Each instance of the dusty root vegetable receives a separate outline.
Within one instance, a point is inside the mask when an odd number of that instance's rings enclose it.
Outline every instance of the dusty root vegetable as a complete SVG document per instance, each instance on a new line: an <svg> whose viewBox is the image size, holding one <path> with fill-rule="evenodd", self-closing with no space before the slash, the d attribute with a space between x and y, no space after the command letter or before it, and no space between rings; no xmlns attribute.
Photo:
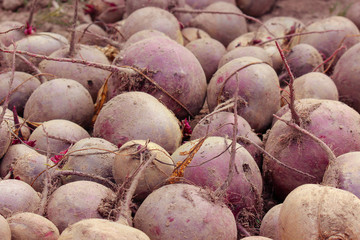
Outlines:
<svg viewBox="0 0 360 240"><path fill-rule="evenodd" d="M23 115L24 107L26 103L30 96L36 88L40 86L40 81L36 78L29 74L23 72L19 72L15 71L12 86L9 86L10 84L12 73L8 72L0 74L0 101L4 101L9 92L11 93L8 106L11 110L15 105L17 113L21 116ZM11 91L8 90L11 89Z"/></svg>
<svg viewBox="0 0 360 240"><path fill-rule="evenodd" d="M300 185L308 183L321 183L325 170L329 163L329 155L320 145L311 138L295 129L283 122L278 120L271 129L265 145L265 150L271 155L285 165L281 165L265 156L264 159L263 169L265 174L272 183L275 195L281 199L285 198L287 194ZM341 102L331 100L309 99L296 100L295 109L300 117L300 126L316 136L324 142L333 151L336 156L352 151L360 150L360 131L359 127L360 115L353 109ZM291 114L289 110L281 117L286 120L291 120ZM284 179L290 179L285 182Z"/></svg>
<svg viewBox="0 0 360 240"><path fill-rule="evenodd" d="M236 0L186 0L186 3L193 8L198 9L202 9L213 3L218 2L223 2L230 3L234 5L236 4L235 1Z"/></svg>
<svg viewBox="0 0 360 240"><path fill-rule="evenodd" d="M239 46L223 55L219 62L218 67L219 68L234 59L237 58L248 56L255 57L272 66L272 59L264 49L256 46L245 46L243 47Z"/></svg>
<svg viewBox="0 0 360 240"><path fill-rule="evenodd" d="M68 44L68 40L63 36L55 33L45 32L33 34L21 39L16 42L16 50L26 51L31 53L44 55L48 56L55 51L63 47ZM33 70L25 63L20 59L17 58L16 65L16 70L24 72L32 72ZM30 57L26 57L28 60L37 66L40 63L41 59ZM13 46L11 45L9 50L13 50ZM12 54L8 54L9 57L12 58Z"/></svg>
<svg viewBox="0 0 360 240"><path fill-rule="evenodd" d="M73 170L79 172L90 174L98 176L105 178L112 178L112 168L114 163L115 153L118 149L115 145L103 139L99 138L84 138L75 143L68 151L68 157L65 164L62 169L65 170ZM65 177L62 179L66 182L76 181L80 180L95 181L94 179L85 177L77 176L70 176Z"/></svg>
<svg viewBox="0 0 360 240"><path fill-rule="evenodd" d="M245 0L237 0L236 2L238 7L246 14L251 16L258 17L262 16L264 14L270 10L273 6L276 0L255 0L251 1Z"/></svg>
<svg viewBox="0 0 360 240"><path fill-rule="evenodd" d="M220 103L232 98L237 88L236 86L238 81L238 98L240 102L238 105L238 114L244 118L256 132L260 132L266 130L271 123L273 117L272 115L277 112L280 107L280 98L279 81L276 73L272 67L258 59L253 57L241 57L233 60L222 66L213 76L208 86L207 93L207 102L211 113L219 103ZM263 74L258 74L260 72Z"/></svg>
<svg viewBox="0 0 360 240"><path fill-rule="evenodd" d="M169 11L173 8L176 7L184 7L185 3L185 0L137 0L132 0L128 1L125 1L126 11L128 15L137 10L141 8L148 7L155 7L163 9Z"/></svg>
<svg viewBox="0 0 360 240"><path fill-rule="evenodd" d="M334 71L332 77L336 85L339 92L339 97L341 101L352 107L360 113L360 98L358 93L360 88L360 82L359 84L360 76L360 69L356 63L360 61L360 57L358 53L360 48L360 43L358 43L346 51L346 52L339 60L335 66Z"/></svg>
<svg viewBox="0 0 360 240"><path fill-rule="evenodd" d="M8 149L2 160L0 162L0 177L2 178L6 176L12 167L10 166L19 159L21 159L26 155L34 150L32 149L28 146L24 144L14 144L16 145L11 145Z"/></svg>
<svg viewBox="0 0 360 240"><path fill-rule="evenodd" d="M59 153L67 149L70 145L75 143L81 139L90 137L87 131L80 126L70 121L66 120L52 120L45 122L40 126L35 129L30 136L29 141L36 141L36 150L42 153L46 154L47 150L47 143L49 140L49 147L50 155L54 155Z"/></svg>
<svg viewBox="0 0 360 240"><path fill-rule="evenodd" d="M183 41L179 24L175 16L169 12L163 9L155 7L145 7L139 9L135 11L127 17L124 24L122 28L122 32L126 39L127 39L136 32L147 29L154 29L164 33L172 39L176 41L180 44L183 44Z"/></svg>
<svg viewBox="0 0 360 240"><path fill-rule="evenodd" d="M152 142L147 143L146 140L134 140L126 143L120 148L113 165L113 175L117 184L122 184L125 180L133 175L140 165L141 161L145 161L152 156L155 156L155 160L147 167L140 179L134 195L138 199L142 200L153 191L164 183L171 175L174 169L175 164L164 148ZM144 154L144 159L141 159L140 154Z"/></svg>
<svg viewBox="0 0 360 240"><path fill-rule="evenodd" d="M115 240L151 240L146 234L139 230L135 228L118 223L103 219L86 219L78 222L68 227L63 231L58 240L96 240L100 239Z"/></svg>
<svg viewBox="0 0 360 240"><path fill-rule="evenodd" d="M79 24L75 29L76 33L75 38L75 42L78 43L88 45L95 45L104 47L108 44L100 37L106 37L107 37L107 33L99 26L94 24ZM98 37L97 35L102 36Z"/></svg>
<svg viewBox="0 0 360 240"><path fill-rule="evenodd" d="M360 14L359 16L360 10L360 2L353 2L349 8L348 8L346 12L345 17L349 19L359 28L360 28Z"/></svg>
<svg viewBox="0 0 360 240"><path fill-rule="evenodd" d="M119 95L107 102L101 110L95 122L94 127L93 136L103 138L118 146L122 146L125 142L136 139L140 139L149 140L160 145L169 152L172 153L180 144L182 137L178 121L172 112L167 109L164 105L151 95L141 92L127 92Z"/></svg>
<svg viewBox="0 0 360 240"><path fill-rule="evenodd" d="M5 218L1 215L0 216L0 236L1 236L3 240L11 240L11 231L8 223Z"/></svg>
<svg viewBox="0 0 360 240"><path fill-rule="evenodd" d="M185 236L189 239L224 239L235 240L237 236L236 223L232 212L222 203L216 199L212 199L210 193L198 187L186 184L172 184L160 188L149 195L140 206L134 217L134 224L135 228L139 229L148 235L150 239L154 240L163 239L184 239Z"/></svg>
<svg viewBox="0 0 360 240"><path fill-rule="evenodd" d="M11 136L10 129L6 121L2 121L0 124L0 158L2 158L4 156L8 149L11 143Z"/></svg>
<svg viewBox="0 0 360 240"><path fill-rule="evenodd" d="M140 91L149 93L158 99L180 119L184 119L190 115L196 115L201 109L204 104L207 84L205 75L200 63L192 53L185 47L166 37L153 37L138 42L132 45L120 53L118 57L114 60L114 64L121 66L127 65L132 66L138 69L146 69L144 73L151 79L146 79L142 76L129 76L122 74L113 74L110 78L108 84L108 100L125 91ZM160 85L161 89L155 85ZM152 79L155 84L150 81Z"/></svg>
<svg viewBox="0 0 360 240"><path fill-rule="evenodd" d="M229 171L230 152L229 147L232 141L226 139L222 137L207 137L191 160L191 162L186 168L184 172L184 179L203 188L209 188L214 191L220 187L225 181L228 175ZM232 181L226 191L226 199L235 215L241 210L246 209L252 212L259 210L262 205L261 194L263 185L260 171L255 161L246 149L237 144L236 149L235 163L236 169ZM201 143L201 139L197 139L185 143L176 150L171 156L175 163L184 161L197 144Z"/></svg>
<svg viewBox="0 0 360 240"><path fill-rule="evenodd" d="M291 48L289 54L287 54L286 58L290 68L294 76L295 77L299 77L307 73L311 72L321 64L323 63L323 61L322 57L318 51L312 46L308 44L298 44ZM317 71L322 72L324 71L323 65L317 69ZM285 67L283 71L286 71Z"/></svg>
<svg viewBox="0 0 360 240"><path fill-rule="evenodd" d="M11 150L15 150L20 151L24 151L23 155L19 152L11 156L14 156L12 165L13 173L14 177L19 179L27 183L33 187L36 191L41 192L43 188L45 175L44 172L47 168L47 157L39 153L32 149L26 149L18 147ZM54 164L50 161L49 163L50 166ZM8 154L4 155L7 156Z"/></svg>
<svg viewBox="0 0 360 240"><path fill-rule="evenodd" d="M7 219L11 230L12 239L40 240L44 239L49 240L57 240L59 236L59 231L53 223L44 217L40 215L34 213L26 212L18 213L13 215Z"/></svg>
<svg viewBox="0 0 360 240"><path fill-rule="evenodd" d="M94 218L103 218L98 211L98 206L102 203L102 199L115 199L115 193L110 189L98 183L87 181L76 181L64 185L56 189L49 199L46 212L47 212L47 218L55 224L59 230L61 232L71 224L75 223L83 219Z"/></svg>
<svg viewBox="0 0 360 240"><path fill-rule="evenodd" d="M233 134L234 114L229 112L218 112L210 116L206 116L195 126L191 135L191 140L198 139L205 136L211 136L228 137L229 139L233 139ZM245 119L238 115L237 118L238 125L237 128L237 136L241 136L245 137L249 139L260 146L264 145L261 140L252 130L249 124ZM245 148L252 156L256 162L260 169L262 165L262 153L252 144L244 144L240 139L236 141Z"/></svg>
<svg viewBox="0 0 360 240"><path fill-rule="evenodd" d="M201 38L203 39L198 39L191 42L186 45L185 47L191 51L196 57L199 61L205 73L207 81L211 81L210 80L212 76L216 71L218 66L218 64L221 58L226 52L226 50L223 44L216 40L211 38Z"/></svg>
<svg viewBox="0 0 360 240"><path fill-rule="evenodd" d="M204 31L198 28L191 27L187 27L183 29L182 28L181 32L183 36L184 42L185 47L189 42L199 39L206 38L210 38L210 36Z"/></svg>
<svg viewBox="0 0 360 240"><path fill-rule="evenodd" d="M261 222L260 231L260 235L266 237L270 238L274 240L281 240L280 237L279 220L279 216L282 205L283 204L278 204L273 207L266 213Z"/></svg>
<svg viewBox="0 0 360 240"><path fill-rule="evenodd" d="M359 223L360 209L360 200L350 192L330 187L313 184L306 184L297 188L288 195L283 204L279 215L280 235L282 240L294 240L307 239L311 240L320 239L358 239L360 235L360 227Z"/></svg>
<svg viewBox="0 0 360 240"><path fill-rule="evenodd" d="M272 38L269 34L264 32L260 32L256 31L257 32L252 31L254 32L248 32L240 35L230 42L227 46L227 50L228 52L238 47L242 47L249 46L269 40ZM265 44L266 46L268 45L272 45L274 44L270 42Z"/></svg>
<svg viewBox="0 0 360 240"><path fill-rule="evenodd" d="M24 111L24 118L30 121L38 122L42 122L57 119L62 119L71 121L83 127L87 127L90 125L94 110L92 98L86 88L75 80L62 78L58 78L44 83L34 91L26 103Z"/></svg>
<svg viewBox="0 0 360 240"><path fill-rule="evenodd" d="M203 30L209 34L213 38L221 42L225 47L234 39L247 31L247 25L244 17L232 14L233 15L224 14L202 13L194 17L190 22L190 26L199 28ZM205 11L228 12L232 12L240 14L243 12L232 4L224 2L215 2L204 9Z"/></svg>
<svg viewBox="0 0 360 240"><path fill-rule="evenodd" d="M35 212L38 207L40 202L40 198L38 194L31 186L24 182L19 180L11 179L7 179L9 180L4 180L0 181L0 215L6 217L15 213L20 212Z"/></svg>
<svg viewBox="0 0 360 240"><path fill-rule="evenodd" d="M128 38L123 47L123 49L125 49L131 45L137 42L147 38L154 37L158 37L162 36L166 37L168 36L164 33L157 30L151 29L146 29L135 33L131 36Z"/></svg>
<svg viewBox="0 0 360 240"><path fill-rule="evenodd" d="M283 37L286 35L294 33L304 28L305 26L299 19L291 17L285 16L279 16L277 17L273 17L267 20L263 25L259 27L258 31L261 32L265 32L263 33L268 34L273 37ZM278 40L281 44L286 43L286 41L290 41L286 38Z"/></svg>
<svg viewBox="0 0 360 240"><path fill-rule="evenodd" d="M15 42L25 37L25 35L22 29L14 30L3 34L3 32L10 31L8 30L19 28L23 26L23 24L19 22L13 21L2 21L0 24L0 32L2 32L2 34L0 36L0 43L1 43L6 47L10 46L13 43L11 42Z"/></svg>
<svg viewBox="0 0 360 240"><path fill-rule="evenodd" d="M324 33L317 33L301 35L300 38L300 43L305 43L313 46L323 55L325 59L329 57L338 49L343 45L347 49L354 45L360 41L360 37L353 37L360 34L358 29L355 24L348 19L344 17L338 16L332 16L327 18L316 21L305 28L304 33L316 31L324 31ZM341 55L345 53L345 49L341 49L336 55L333 64L335 64Z"/></svg>
<svg viewBox="0 0 360 240"><path fill-rule="evenodd" d="M98 92L105 81L105 79L109 76L110 72L104 70L83 65L79 64L63 62L59 62L43 60L39 65L39 69L44 73L48 73L55 76L55 78L65 78L72 79L82 84L89 92L94 102L95 102ZM89 46L80 44L76 46L76 47L73 59L79 59L102 64L109 64L107 57L100 50L93 46ZM69 47L67 46L52 53L49 57L59 58L63 58L68 57L69 51Z"/></svg>
<svg viewBox="0 0 360 240"><path fill-rule="evenodd" d="M329 165L324 174L322 183L325 185L341 189L346 190L354 194L358 197L360 197L360 166L359 162L360 156L360 151L354 151L356 152L351 152L338 156L335 162Z"/></svg>
<svg viewBox="0 0 360 240"><path fill-rule="evenodd" d="M309 98L320 99L339 100L339 96L337 88L333 80L325 74L317 72L312 72L305 74L300 77L295 79L293 86L294 90L295 99L300 99ZM282 96L286 99L286 103L290 101L290 93L289 86L287 86L282 93Z"/></svg>

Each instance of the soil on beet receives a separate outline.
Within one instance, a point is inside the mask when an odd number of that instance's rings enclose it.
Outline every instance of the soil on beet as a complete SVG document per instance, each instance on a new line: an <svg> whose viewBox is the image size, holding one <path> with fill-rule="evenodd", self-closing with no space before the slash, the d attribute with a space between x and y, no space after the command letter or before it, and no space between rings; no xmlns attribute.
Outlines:
<svg viewBox="0 0 360 240"><path fill-rule="evenodd" d="M266 14L259 18L262 22L270 18L276 16L291 16L300 19L306 26L316 20L333 15L344 15L351 3L355 2L355 0L277 0L275 6ZM41 7L38 7L34 16L34 22L37 32L41 32L46 31L58 33L68 38L70 37L72 21L74 0L39 0ZM264 197L263 210L261 213L254 214L250 212L245 212L239 217L238 221L250 234L254 235L258 234L262 217L270 208L279 203L273 196L270 182L264 182L264 188L263 199ZM0 7L0 21L17 21L25 24L29 17L32 1L24 1L25 5L14 11L6 11ZM78 24L85 23L92 23L91 18L85 14L83 10L88 1L84 0L80 0L79 4L79 15ZM199 120L210 112L205 101L204 107L196 117L190 120L190 126L193 128ZM255 30L259 27L259 23L248 22L249 31ZM240 233L240 237L246 236L246 233ZM136 212L136 206L132 209ZM189 135L186 139L185 140L189 139ZM0 0L0 4L3 2ZM138 206L140 203L136 203Z"/></svg>

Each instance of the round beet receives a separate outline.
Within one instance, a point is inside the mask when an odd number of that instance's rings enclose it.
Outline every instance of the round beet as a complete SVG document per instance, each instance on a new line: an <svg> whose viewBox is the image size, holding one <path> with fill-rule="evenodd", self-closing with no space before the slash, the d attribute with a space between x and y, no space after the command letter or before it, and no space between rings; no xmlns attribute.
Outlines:
<svg viewBox="0 0 360 240"><path fill-rule="evenodd" d="M101 110L95 122L94 127L93 136L103 138L118 146L122 145L129 140L148 140L158 144L171 153L179 146L182 138L182 134L180 130L179 123L174 114L155 98L147 93L139 92L127 92L119 95L107 102Z"/></svg>
<svg viewBox="0 0 360 240"><path fill-rule="evenodd" d="M264 158L263 170L273 185L274 192L277 197L284 199L288 193L298 186L308 183L321 183L323 175L329 163L329 156L325 150L309 136L302 133L283 122L278 120L271 129L265 145L265 150L271 155L280 161L284 166L266 156ZM359 126L360 118L360 114L348 106L338 101L331 100L309 99L296 100L295 108L300 118L300 126L316 136L329 146L336 156L352 151L360 151L360 130ZM282 116L283 119L290 120L292 115L289 110Z"/></svg>
<svg viewBox="0 0 360 240"><path fill-rule="evenodd" d="M208 137L205 140L192 158L190 164L185 168L184 175L185 180L203 188L209 188L214 191L220 187L225 181L229 172L229 164L231 152L230 149L231 141L221 137ZM261 208L262 201L260 198L263 185L260 171L255 161L245 148L238 144L236 145L235 168L233 179L226 191L226 199L235 214L244 209L255 212ZM200 143L201 139L197 139L185 143L176 150L172 155L174 162L178 164L188 158L190 152Z"/></svg>
<svg viewBox="0 0 360 240"><path fill-rule="evenodd" d="M64 170L71 170L94 175L99 176L105 178L113 179L112 173L112 169L114 161L116 155L115 152L119 149L115 145L101 138L85 138L78 141L72 146L68 149L68 157L65 164L62 168ZM78 176L71 176L71 175L63 178L65 182L68 182L82 180L97 181L91 178Z"/></svg>
<svg viewBox="0 0 360 240"><path fill-rule="evenodd" d="M30 136L29 141L36 141L35 149L41 153L46 155L48 148L48 141L49 143L49 151L51 156L58 154L62 151L66 150L71 145L84 138L90 137L89 133L85 129L78 125L68 120L57 119L45 122L34 130Z"/></svg>
<svg viewBox="0 0 360 240"><path fill-rule="evenodd" d="M360 55L358 54L360 50L360 42L346 51L342 57L339 60L335 66L332 78L334 81L339 92L339 97L341 101L352 107L360 113L360 97L358 93L360 89L360 69L357 63L360 59Z"/></svg>
<svg viewBox="0 0 360 240"><path fill-rule="evenodd" d="M243 16L224 14L216 14L202 13L194 17L190 22L190 26L199 28L203 30L209 34L213 38L221 42L225 47L234 39L247 31L247 24ZM242 14L241 10L234 5L230 3L224 2L215 2L204 8L205 11L226 12L232 12Z"/></svg>
<svg viewBox="0 0 360 240"><path fill-rule="evenodd" d="M98 92L110 73L110 72L100 69L83 65L81 64L43 60L39 65L39 68L42 72L50 74L55 76L55 78L65 78L72 79L78 82L86 88L89 92L94 102L96 101L97 96ZM109 65L109 62L105 54L98 49L94 46L89 46L81 44L77 44L73 58L74 59L79 59L97 63ZM70 47L66 46L52 53L49 57L60 58L68 58L69 48Z"/></svg>
<svg viewBox="0 0 360 240"><path fill-rule="evenodd" d="M180 119L184 119L190 114L194 116L198 113L204 104L206 92L206 78L200 63L192 53L185 47L166 37L152 37L138 42L123 50L115 61L114 59L114 64L121 66L127 65L132 66L140 70L146 69L145 74L161 87L161 89L147 79L141 76L135 77L118 74L113 74L109 80L108 87L108 98L110 99L122 92L127 91L141 91L149 93L158 99L163 103Z"/></svg>
<svg viewBox="0 0 360 240"><path fill-rule="evenodd" d="M237 240L236 222L233 215L230 210L220 201L212 198L210 193L196 186L185 184L172 184L160 188L149 195L140 206L134 217L134 224L135 228L139 229L145 233L153 240L168 239L178 240L186 238L190 239L203 239L212 240L218 239Z"/></svg>
<svg viewBox="0 0 360 240"><path fill-rule="evenodd" d="M271 66L272 66L272 60L268 53L262 48L261 47L253 46L239 46L234 49L230 51L229 51L224 55L222 57L219 62L218 67L219 68L234 59L237 58L248 56L254 57L259 59L265 62Z"/></svg>
<svg viewBox="0 0 360 240"><path fill-rule="evenodd" d="M318 20L306 27L304 33L316 31L321 33L306 34L300 36L300 43L305 43L311 45L316 48L319 52L325 59L331 56L342 45L346 47L343 49L336 54L333 64L335 64L341 55L348 49L355 44L360 42L359 38L355 37L348 37L351 36L359 35L360 33L358 29L354 23L350 20L344 17L340 16L332 16L327 18Z"/></svg>
<svg viewBox="0 0 360 240"><path fill-rule="evenodd" d="M146 140L134 140L126 143L120 148L118 154L116 155L112 170L114 178L117 184L122 184L131 176L136 173L142 161L145 161L154 155L154 159L141 176L135 192L135 197L142 200L154 190L164 184L171 175L175 167L175 165L172 159L165 149L153 142L146 142ZM141 159L141 152L143 155L143 159Z"/></svg>
<svg viewBox="0 0 360 240"><path fill-rule="evenodd" d="M26 51L31 53L44 55L48 56L55 51L63 47L68 44L68 40L63 36L59 34L48 32L35 33L37 34L28 35L27 37L23 38L16 42L16 50ZM16 64L16 71L32 72L33 70L26 63L19 59L17 59ZM25 57L36 66L40 63L41 59L32 57ZM8 54L8 58L12 59L12 54ZM13 44L9 48L13 51Z"/></svg>
<svg viewBox="0 0 360 240"><path fill-rule="evenodd" d="M112 240L151 240L146 234L139 230L135 228L121 224L121 223L109 221L110 220L92 218L90 219L85 219L77 222L71 225L64 230L58 239L59 240L97 240L101 239Z"/></svg>
<svg viewBox="0 0 360 240"><path fill-rule="evenodd" d="M283 203L280 212L279 218L280 240L326 239L333 240L340 239L358 239L360 235L360 199L350 192L326 186L314 184L305 184L293 190L288 196Z"/></svg>
<svg viewBox="0 0 360 240"><path fill-rule="evenodd" d="M0 101L4 101L9 92L9 89L11 89L10 93L11 93L8 106L11 110L15 105L17 113L22 117L25 105L30 96L36 88L40 86L40 81L36 78L29 74L22 72L14 72L14 77L13 82L11 87L9 86L12 74L11 72L7 72L0 74Z"/></svg>
<svg viewBox="0 0 360 240"><path fill-rule="evenodd" d="M6 180L0 180L0 215L6 217L18 212L34 212L38 209L40 202L40 198L38 193L28 184L22 181L13 179Z"/></svg>
<svg viewBox="0 0 360 240"><path fill-rule="evenodd" d="M71 121L84 127L89 127L90 125L94 110L93 102L88 90L79 83L71 79L59 78L44 83L35 90L26 103L24 111L24 118L30 121L38 122L42 122L57 119L62 119Z"/></svg>
<svg viewBox="0 0 360 240"><path fill-rule="evenodd" d="M213 111L217 105L233 97L238 85L238 98L240 103L238 105L238 114L244 118L256 132L260 132L266 130L271 123L274 114L280 107L280 93L278 76L272 67L258 59L253 57L242 57L233 60L222 66L213 76L208 86L207 95L207 101L210 111Z"/></svg>
<svg viewBox="0 0 360 240"><path fill-rule="evenodd" d="M234 114L229 112L217 112L217 113L206 116L195 126L191 135L191 140L198 139L205 136L213 136L228 137L229 139L233 139L233 132ZM260 146L263 146L261 139L253 132L249 124L245 119L238 115L237 118L238 125L237 128L237 136L245 137L252 141ZM249 143L250 144L244 143L240 138L237 142L243 146L252 156L260 168L262 165L262 152L257 149L253 144Z"/></svg>
<svg viewBox="0 0 360 240"><path fill-rule="evenodd" d="M1 236L3 240L11 240L11 231L8 223L5 218L1 215L0 216L0 236Z"/></svg>
<svg viewBox="0 0 360 240"><path fill-rule="evenodd" d="M336 161L332 164L329 165L324 174L322 183L325 185L331 186L351 192L360 198L360 151L356 151L352 152L348 152L337 157Z"/></svg>
<svg viewBox="0 0 360 240"><path fill-rule="evenodd" d="M55 190L55 192L50 196L47 207L47 218L55 224L59 230L61 232L71 224L75 223L83 219L94 218L103 218L98 211L99 204L100 205L103 199L115 199L115 193L110 189L98 183L87 181L76 181L64 185Z"/></svg>
<svg viewBox="0 0 360 240"><path fill-rule="evenodd" d="M129 15L126 19L124 24L122 28L122 32L126 39L127 39L136 32L147 29L154 29L164 33L172 39L176 41L182 45L183 41L181 33L180 26L175 16L169 12L163 9L156 7L145 7L136 10Z"/></svg>
<svg viewBox="0 0 360 240"><path fill-rule="evenodd" d="M7 219L11 230L11 235L13 239L42 240L57 240L59 236L59 231L55 225L51 221L40 215L33 213L27 212L18 213L13 215Z"/></svg>
<svg viewBox="0 0 360 240"><path fill-rule="evenodd" d="M203 38L192 41L185 46L185 47L191 51L196 57L199 61L205 73L208 82L210 80L212 76L216 71L218 66L219 61L226 52L226 50L223 44L216 40L211 38Z"/></svg>

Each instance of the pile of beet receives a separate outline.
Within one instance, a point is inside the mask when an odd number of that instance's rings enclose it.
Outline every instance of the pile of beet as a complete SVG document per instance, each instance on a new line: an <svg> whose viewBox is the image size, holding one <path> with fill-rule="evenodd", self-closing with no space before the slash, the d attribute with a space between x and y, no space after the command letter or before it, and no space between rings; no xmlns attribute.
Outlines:
<svg viewBox="0 0 360 240"><path fill-rule="evenodd" d="M32 0L25 6L3 1L2 8L10 10L30 8L29 18L25 22L9 21L0 22L0 238L5 240L16 239L86 240L91 239L230 239L267 239L280 240L313 239L360 239L360 140L359 55L360 41L358 3L354 3L345 16L329 16L306 24L299 19L288 16L273 17L262 23L258 18L272 9L276 1L214 0L171 0L141 1L129 0L47 1ZM68 35L53 31L41 31L34 18L39 10L49 8L61 12L63 6L70 6L73 11Z"/></svg>

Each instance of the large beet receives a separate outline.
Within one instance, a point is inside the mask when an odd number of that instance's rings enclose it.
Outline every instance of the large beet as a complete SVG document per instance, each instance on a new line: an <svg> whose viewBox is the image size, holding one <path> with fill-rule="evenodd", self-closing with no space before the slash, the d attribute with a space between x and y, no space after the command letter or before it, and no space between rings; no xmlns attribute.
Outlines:
<svg viewBox="0 0 360 240"><path fill-rule="evenodd" d="M123 75L113 74L109 80L108 89L108 97L111 98L124 91L130 90L134 90L146 92L154 96L167 106L178 118L182 119L186 117L190 114L195 115L199 112L203 105L206 93L206 78L203 70L199 62L193 54L187 49L181 45L170 39L165 37L152 37L138 42L126 48L114 62L118 66L128 65L140 69L144 69L146 74L158 84L165 91L161 90L148 80L141 77L136 78Z"/></svg>
<svg viewBox="0 0 360 240"><path fill-rule="evenodd" d="M24 112L24 118L30 121L38 122L42 122L57 119L63 119L71 121L84 127L89 127L94 111L93 101L87 89L75 80L62 78L59 78L46 82L38 87L31 95L25 105Z"/></svg>
<svg viewBox="0 0 360 240"><path fill-rule="evenodd" d="M270 124L274 114L280 107L280 94L278 77L273 68L259 59L252 57L242 57L233 60L222 66L213 76L208 86L207 95L207 101L210 111L213 111L218 104L233 97L236 90L237 80L238 82L238 98L241 104L238 104L238 114L248 121L251 127L257 132L264 131Z"/></svg>
<svg viewBox="0 0 360 240"><path fill-rule="evenodd" d="M169 12L163 9L156 7L145 7L136 10L129 15L126 19L124 24L122 28L122 33L126 39L127 39L136 32L147 29L154 29L164 33L172 39L176 41L181 44L183 43L183 39L181 33L180 26L175 16Z"/></svg>
<svg viewBox="0 0 360 240"><path fill-rule="evenodd" d="M28 184L22 181L13 179L4 180L0 181L0 214L6 217L18 212L34 212L38 209L40 202L40 198L37 192Z"/></svg>
<svg viewBox="0 0 360 240"><path fill-rule="evenodd" d="M310 240L326 239L331 240L353 239L355 240L359 239L360 233L360 200L353 194L347 191L327 186L312 184L305 184L297 188L290 193L282 205L279 217L280 240L301 240L305 239Z"/></svg>
<svg viewBox="0 0 360 240"><path fill-rule="evenodd" d="M199 28L203 30L209 34L213 38L221 42L225 47L234 39L247 31L247 24L244 17L239 15L231 14L216 14L202 13L194 17L190 22L190 26ZM211 4L204 9L205 11L224 12L232 12L237 13L241 15L242 11L232 4L224 2L216 2Z"/></svg>
<svg viewBox="0 0 360 240"><path fill-rule="evenodd" d="M98 210L99 205L101 204L103 199L115 199L115 193L110 189L98 183L87 181L77 181L63 185L54 191L55 192L50 196L47 207L47 218L55 224L61 233L70 224L75 223L83 219L94 218L102 218Z"/></svg>
<svg viewBox="0 0 360 240"><path fill-rule="evenodd" d="M185 168L184 177L187 181L204 188L209 188L214 191L220 187L225 181L228 175L229 171L230 152L229 147L232 141L226 139L222 137L207 137L191 160L190 164ZM262 190L262 180L260 171L253 158L246 149L237 144L234 164L236 169L232 181L226 191L226 199L229 203L234 213L238 213L242 209L246 208L251 211L258 210L261 206L261 201L260 197ZM176 150L172 155L174 162L178 164L188 158L190 152L194 149L196 145L201 143L201 139L197 139L185 143Z"/></svg>
<svg viewBox="0 0 360 240"><path fill-rule="evenodd" d="M349 152L341 155L337 157L336 161L327 168L324 174L323 182L322 183L326 185L342 189L351 192L355 195L360 198L360 151L355 151L353 152Z"/></svg>
<svg viewBox="0 0 360 240"><path fill-rule="evenodd" d="M198 139L205 136L216 136L233 138L233 132L234 114L229 112L218 112L210 116L206 116L195 126L191 135L191 140ZM237 130L237 136L245 137L254 142L260 146L264 145L261 140L252 130L248 122L243 118L238 115L237 118L238 123ZM245 144L239 139L237 142L240 144L251 154L260 168L262 165L262 152L256 148L253 144Z"/></svg>
<svg viewBox="0 0 360 240"><path fill-rule="evenodd" d="M100 69L79 64L63 62L57 62L53 61L43 60L39 65L39 69L43 72L55 76L55 78L65 78L72 79L80 83L88 90L91 95L92 99L95 101L99 90L105 81L105 79L109 76L110 72ZM81 44L77 44L74 56L71 58L85 60L91 62L95 62L101 64L109 64L107 57L98 49L94 46L89 46ZM66 46L52 53L49 57L60 58L64 58L68 57L70 47Z"/></svg>
<svg viewBox="0 0 360 240"><path fill-rule="evenodd" d="M128 93L123 93L110 100L101 110L95 122L93 135L96 137L100 137L105 139L116 145L121 145L130 140L149 140L160 145L171 154L180 144L182 136L178 121L172 112L167 109L164 105L151 95L141 92L126 92Z"/></svg>
<svg viewBox="0 0 360 240"><path fill-rule="evenodd" d="M344 102L348 105L352 107L360 113L360 97L358 93L360 89L360 69L357 63L360 61L360 57L359 53L360 49L360 42L346 51L340 58L335 66L334 71L332 78L334 81L339 92L339 96L340 100Z"/></svg>
<svg viewBox="0 0 360 240"><path fill-rule="evenodd" d="M308 136L289 126L285 123L277 120L271 129L265 145L265 150L288 167L279 164L265 156L263 168L266 176L268 176L273 184L275 194L280 198L284 198L288 193L298 186L307 183L320 183L326 168L329 162L329 156L321 146ZM319 138L330 147L336 156L352 151L360 150L360 130L359 126L360 118L360 114L348 106L338 101L314 99L304 99L296 101L295 107L301 121L301 126ZM291 115L289 110L281 117L290 121ZM313 177L297 172L299 171L310 175ZM298 171L292 170L297 169Z"/></svg>
<svg viewBox="0 0 360 240"><path fill-rule="evenodd" d="M152 240L169 239L178 240L186 238L188 239L211 240L220 239L235 240L237 235L236 230L236 223L233 215L229 209L219 201L212 199L210 193L196 186L185 184L173 184L162 187L150 194L144 201L139 208L134 218L134 226L147 234Z"/></svg>
<svg viewBox="0 0 360 240"><path fill-rule="evenodd" d="M332 16L327 18L318 20L306 27L304 33L312 32L314 31L320 33L305 34L300 36L300 43L306 43L314 47L326 58L330 57L337 49L343 45L347 48L349 48L357 43L359 43L360 39L359 37L352 37L360 34L359 30L354 23L350 20L344 17L340 16ZM343 49L336 54L334 64L345 51L345 49Z"/></svg>

